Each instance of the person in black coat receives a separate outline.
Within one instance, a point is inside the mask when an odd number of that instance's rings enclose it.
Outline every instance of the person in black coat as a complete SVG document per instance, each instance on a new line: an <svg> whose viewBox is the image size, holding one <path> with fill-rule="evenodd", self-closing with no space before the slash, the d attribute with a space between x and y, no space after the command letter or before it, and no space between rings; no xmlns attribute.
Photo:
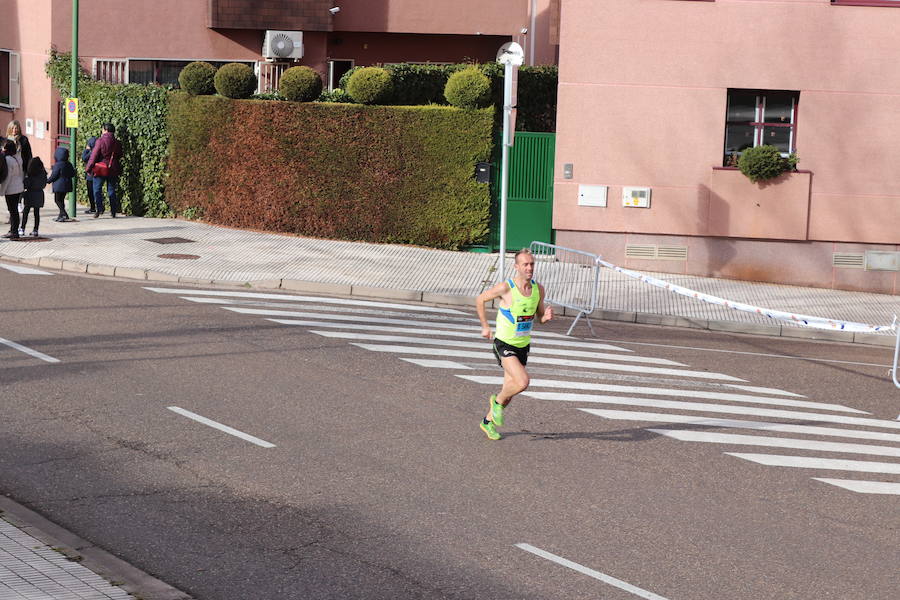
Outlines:
<svg viewBox="0 0 900 600"><path fill-rule="evenodd" d="M89 172L85 172L85 178L88 198L91 207L85 211L85 214L94 214L96 211L93 183L93 175ZM98 137L88 137L86 149L82 152L81 158L83 167L87 165Z"/></svg>
<svg viewBox="0 0 900 600"><path fill-rule="evenodd" d="M21 223L22 234L26 228L30 209L34 211L34 228L30 235L33 237L39 237L38 231L40 223L40 209L44 204L44 189L47 184L47 172L40 158L35 156L30 162L24 180L25 191L23 197L23 209Z"/></svg>
<svg viewBox="0 0 900 600"><path fill-rule="evenodd" d="M17 151L22 162L23 170L26 170L32 158L32 152L28 138L22 132L21 126L18 120L12 120L7 126L6 134L7 138L15 142Z"/></svg>
<svg viewBox="0 0 900 600"><path fill-rule="evenodd" d="M62 147L58 147L54 155L54 164L47 182L52 184L52 191L54 195L54 201L59 210L59 214L55 221L60 222L64 222L70 220L65 208L65 195L73 191L73 179L76 174L74 167L69 160L69 152L68 148Z"/></svg>

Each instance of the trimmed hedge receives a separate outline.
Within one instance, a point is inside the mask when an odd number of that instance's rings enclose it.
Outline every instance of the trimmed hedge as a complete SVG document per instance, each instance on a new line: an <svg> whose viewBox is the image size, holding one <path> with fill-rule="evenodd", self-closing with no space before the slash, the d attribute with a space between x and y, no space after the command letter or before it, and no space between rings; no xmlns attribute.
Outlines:
<svg viewBox="0 0 900 600"><path fill-rule="evenodd" d="M484 108L491 102L491 80L474 66L467 69L453 73L448 79L444 93L447 100L451 105L461 108Z"/></svg>
<svg viewBox="0 0 900 600"><path fill-rule="evenodd" d="M384 104L390 99L394 89L390 73L384 69L376 67L365 67L355 72L348 80L346 90L356 102L364 104Z"/></svg>
<svg viewBox="0 0 900 600"><path fill-rule="evenodd" d="M194 61L185 66L181 71L178 78L180 87L188 93L194 95L210 95L215 93L215 89L214 80L216 72L216 68L210 63L201 61Z"/></svg>
<svg viewBox="0 0 900 600"><path fill-rule="evenodd" d="M319 237L380 242L407 243L452 249L481 240L487 233L490 201L488 186L473 181L474 163L489 160L492 146L492 109L468 111L445 107L397 107L261 101L230 102L224 98L197 96L176 92L171 95L169 122L171 137L167 199L178 212L202 214L207 221L228 226L286 232ZM353 140L337 145L335 140Z"/></svg>
<svg viewBox="0 0 900 600"><path fill-rule="evenodd" d="M322 92L323 85L321 77L318 72L307 66L297 66L285 70L281 77L279 85L279 94L288 100L292 101L305 102L316 100Z"/></svg>
<svg viewBox="0 0 900 600"><path fill-rule="evenodd" d="M235 99L244 99L248 98L253 94L257 87L257 79L253 71L248 65L241 63L228 63L217 70L214 77L214 83L216 91L223 96Z"/></svg>
<svg viewBox="0 0 900 600"><path fill-rule="evenodd" d="M135 84L115 85L92 80L82 68L79 73L79 126L77 130L75 151L69 154L77 174L77 196L79 203L87 204L86 184L80 157L89 136L100 136L102 123L109 122L116 126L116 136L123 146L123 154L121 158L122 174L119 179L119 196L124 214L160 217L172 215L164 199L165 167L169 141L169 133L166 121L169 105L166 89L159 86L148 86ZM51 50L45 70L62 97L68 97L70 90L70 54Z"/></svg>

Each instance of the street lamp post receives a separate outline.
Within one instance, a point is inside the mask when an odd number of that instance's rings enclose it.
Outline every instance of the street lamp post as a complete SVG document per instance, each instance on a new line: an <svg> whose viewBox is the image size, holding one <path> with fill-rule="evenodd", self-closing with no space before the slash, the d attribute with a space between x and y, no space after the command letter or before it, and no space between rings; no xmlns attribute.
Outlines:
<svg viewBox="0 0 900 600"><path fill-rule="evenodd" d="M521 46L515 42L510 42L503 45L497 53L497 62L504 65L503 131L501 147L501 183L500 206L499 273L499 281L503 281L505 274L505 260L507 236L507 216L509 148L513 145L513 135L514 121L513 116L515 91L514 87L515 71L524 63L524 52Z"/></svg>
<svg viewBox="0 0 900 600"><path fill-rule="evenodd" d="M71 98L77 98L78 94L78 39L79 17L79 0L73 0L72 31L71 75ZM77 176L73 180L73 188L68 200L68 214L74 219L76 215L76 190ZM74 164L78 164L76 158L76 136L77 128L71 128L70 141L70 159Z"/></svg>

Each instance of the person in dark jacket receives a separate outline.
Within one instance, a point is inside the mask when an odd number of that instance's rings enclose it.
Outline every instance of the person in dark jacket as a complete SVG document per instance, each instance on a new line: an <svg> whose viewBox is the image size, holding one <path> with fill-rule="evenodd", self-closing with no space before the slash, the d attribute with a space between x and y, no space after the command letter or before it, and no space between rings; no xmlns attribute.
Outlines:
<svg viewBox="0 0 900 600"><path fill-rule="evenodd" d="M69 160L69 149L64 147L60 147L55 151L54 158L54 164L47 182L52 184L52 191L54 195L54 201L59 210L59 214L55 221L60 222L64 222L70 220L65 209L65 195L73 191L73 179L76 174L74 167Z"/></svg>
<svg viewBox="0 0 900 600"><path fill-rule="evenodd" d="M32 158L32 152L28 138L22 132L21 126L18 120L11 120L7 127L7 138L15 142L17 151L22 162L24 171L29 164Z"/></svg>
<svg viewBox="0 0 900 600"><path fill-rule="evenodd" d="M85 211L85 214L92 214L96 212L93 184L93 177L89 172L85 172L85 177L87 193L90 205L89 209ZM87 139L87 146L83 151L81 157L82 164L85 168L98 138L92 136Z"/></svg>
<svg viewBox="0 0 900 600"><path fill-rule="evenodd" d="M24 186L25 190L23 198L24 203L20 227L21 227L20 235L24 234L24 229L26 228L30 209L34 211L34 228L30 235L33 237L39 237L40 211L44 204L44 189L47 184L47 173L42 161L39 157L34 157L29 164L24 181Z"/></svg>
<svg viewBox="0 0 900 600"><path fill-rule="evenodd" d="M103 186L106 184L110 205L111 217L115 218L120 209L115 187L121 172L120 161L122 154L122 146L115 136L115 125L106 122L103 126L103 133L97 141L85 168L93 177L95 208L94 218L98 217L104 210ZM102 163L102 168L97 164Z"/></svg>

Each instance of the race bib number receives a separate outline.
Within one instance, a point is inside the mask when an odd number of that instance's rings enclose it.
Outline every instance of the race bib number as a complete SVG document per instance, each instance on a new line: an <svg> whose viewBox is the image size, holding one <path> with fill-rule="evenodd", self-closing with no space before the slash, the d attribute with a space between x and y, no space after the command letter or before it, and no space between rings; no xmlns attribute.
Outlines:
<svg viewBox="0 0 900 600"><path fill-rule="evenodd" d="M518 337L524 337L530 335L533 327L534 314L530 316L521 316L517 317L515 336Z"/></svg>

